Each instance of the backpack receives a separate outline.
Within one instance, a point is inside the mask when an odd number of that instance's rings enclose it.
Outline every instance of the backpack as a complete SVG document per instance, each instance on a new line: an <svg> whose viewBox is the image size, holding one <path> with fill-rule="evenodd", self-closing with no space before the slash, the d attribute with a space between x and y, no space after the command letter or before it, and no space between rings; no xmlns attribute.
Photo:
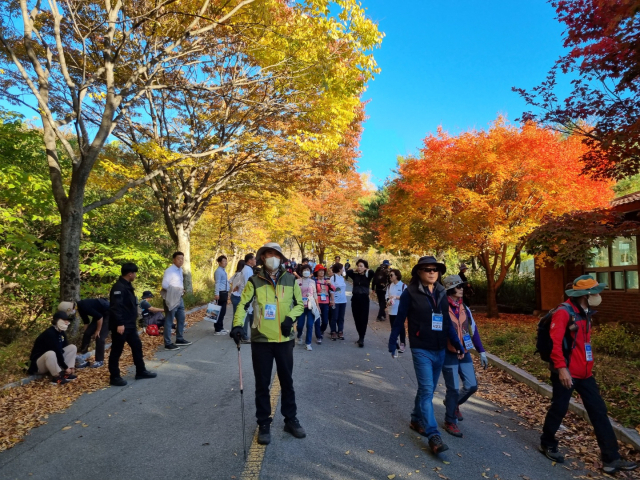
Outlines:
<svg viewBox="0 0 640 480"><path fill-rule="evenodd" d="M548 362L552 362L550 357L553 347L553 343L550 334L550 328L553 316L558 309L563 308L566 310L570 317L563 341L562 349L568 365L571 351L574 345L574 341L569 332L569 328L575 321L575 314L572 305L564 301L562 304L547 313L540 318L537 328L536 349L534 353L538 353L543 361Z"/></svg>
<svg viewBox="0 0 640 480"><path fill-rule="evenodd" d="M147 335L152 336L159 336L159 329L157 325L156 324L152 324L147 326L146 325L145 331Z"/></svg>

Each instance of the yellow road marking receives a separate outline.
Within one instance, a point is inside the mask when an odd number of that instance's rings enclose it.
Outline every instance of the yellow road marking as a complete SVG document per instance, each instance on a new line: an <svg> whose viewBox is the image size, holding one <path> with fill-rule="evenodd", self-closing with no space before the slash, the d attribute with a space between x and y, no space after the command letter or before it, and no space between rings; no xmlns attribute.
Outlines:
<svg viewBox="0 0 640 480"><path fill-rule="evenodd" d="M240 478L244 480L258 480L259 478L266 449L266 445L261 445L257 443L258 429L256 427L248 454L244 469ZM270 391L271 412L271 416L274 417L276 412L281 390L277 375L275 375Z"/></svg>

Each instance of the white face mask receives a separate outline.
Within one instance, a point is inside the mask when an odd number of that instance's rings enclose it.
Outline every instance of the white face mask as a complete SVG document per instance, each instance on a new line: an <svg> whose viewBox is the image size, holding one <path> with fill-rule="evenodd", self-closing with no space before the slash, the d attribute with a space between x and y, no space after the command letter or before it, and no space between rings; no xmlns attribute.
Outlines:
<svg viewBox="0 0 640 480"><path fill-rule="evenodd" d="M311 273L307 270L306 269L303 273L303 277L307 278L310 277Z"/></svg>
<svg viewBox="0 0 640 480"><path fill-rule="evenodd" d="M273 271L277 269L280 265L280 258L278 257L269 257L265 259L265 264L268 270Z"/></svg>
<svg viewBox="0 0 640 480"><path fill-rule="evenodd" d="M595 294L597 295L590 295L588 299L588 302L589 306L597 307L601 304L602 298L600 294Z"/></svg>
<svg viewBox="0 0 640 480"><path fill-rule="evenodd" d="M59 319L56 324L56 326L58 330L63 332L67 330L69 325L64 320L60 319Z"/></svg>

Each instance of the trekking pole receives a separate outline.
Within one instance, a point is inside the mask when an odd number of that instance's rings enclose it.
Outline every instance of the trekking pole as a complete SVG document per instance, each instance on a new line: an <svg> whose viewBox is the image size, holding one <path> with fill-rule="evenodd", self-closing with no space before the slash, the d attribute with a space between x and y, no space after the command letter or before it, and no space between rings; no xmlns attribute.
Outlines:
<svg viewBox="0 0 640 480"><path fill-rule="evenodd" d="M244 405L243 386L242 367L240 349L240 343L237 346L238 355L239 373L240 384L241 404L242 426L243 445L244 457L245 462L247 458L246 445L246 439L245 418Z"/></svg>

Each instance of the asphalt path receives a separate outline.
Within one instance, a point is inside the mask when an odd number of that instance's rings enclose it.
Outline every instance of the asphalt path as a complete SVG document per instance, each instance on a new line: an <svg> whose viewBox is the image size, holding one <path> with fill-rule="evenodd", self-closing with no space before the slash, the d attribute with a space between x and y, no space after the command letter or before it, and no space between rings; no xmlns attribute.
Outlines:
<svg viewBox="0 0 640 480"><path fill-rule="evenodd" d="M523 428L517 416L475 396L463 408L462 439L441 433L450 450L437 457L428 452L426 440L408 428L416 387L410 350L394 360L386 350L390 324L374 320L377 309L372 303L365 348L358 348L352 315L348 304L344 341L326 341L309 351L296 344L294 355L294 376L299 420L308 433L305 439L296 439L282 431L283 419L278 409L272 425L272 443L264 449L252 443L255 430L254 388L249 345L242 346L247 447L257 466L249 472L244 461L237 349L229 336L213 336L213 324L203 321L190 328L185 336L195 343L176 352L159 351L156 360L148 361L148 368L159 373L156 379L135 381L131 370L126 377L130 384L123 388L111 387L83 396L63 413L50 416L47 424L33 430L21 444L0 454L0 479L193 479L256 478L265 479L384 479L388 478L441 479L495 478L506 479L571 479L587 473L581 470L570 471L545 459L537 450L539 432ZM438 422L444 421L443 386L439 386L434 403ZM230 327L230 312L224 324Z"/></svg>

